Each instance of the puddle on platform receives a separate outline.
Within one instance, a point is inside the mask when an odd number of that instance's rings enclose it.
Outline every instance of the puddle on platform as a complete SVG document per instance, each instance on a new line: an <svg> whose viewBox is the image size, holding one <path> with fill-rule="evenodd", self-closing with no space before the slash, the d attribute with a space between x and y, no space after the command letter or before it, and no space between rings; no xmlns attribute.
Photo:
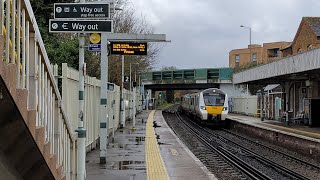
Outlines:
<svg viewBox="0 0 320 180"><path fill-rule="evenodd" d="M118 144L118 148L123 149L127 149L128 144Z"/></svg>
<svg viewBox="0 0 320 180"><path fill-rule="evenodd" d="M144 126L140 127L142 126L138 126L135 128L130 128L120 129L119 132L124 135L127 134L133 134L140 133L138 134L145 132L146 130L146 128Z"/></svg>
<svg viewBox="0 0 320 180"><path fill-rule="evenodd" d="M117 148L122 149L129 150L128 146L129 144L115 143L109 146L112 148Z"/></svg>
<svg viewBox="0 0 320 180"><path fill-rule="evenodd" d="M130 138L129 141L132 142L136 142L136 145L141 145L144 140L145 142L145 137L141 136L140 137Z"/></svg>
<svg viewBox="0 0 320 180"><path fill-rule="evenodd" d="M146 170L145 163L145 161L119 161L117 162L118 161L110 163L110 166L106 167L109 169L114 170Z"/></svg>

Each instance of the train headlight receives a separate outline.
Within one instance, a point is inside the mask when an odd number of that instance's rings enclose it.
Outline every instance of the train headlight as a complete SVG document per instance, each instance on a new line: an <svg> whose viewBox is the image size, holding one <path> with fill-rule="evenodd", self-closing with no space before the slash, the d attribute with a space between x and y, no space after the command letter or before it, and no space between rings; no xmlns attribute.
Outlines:
<svg viewBox="0 0 320 180"><path fill-rule="evenodd" d="M224 106L223 111L227 111L228 109L229 108L225 107Z"/></svg>
<svg viewBox="0 0 320 180"><path fill-rule="evenodd" d="M200 106L200 109L205 110L206 110L206 107L204 106Z"/></svg>

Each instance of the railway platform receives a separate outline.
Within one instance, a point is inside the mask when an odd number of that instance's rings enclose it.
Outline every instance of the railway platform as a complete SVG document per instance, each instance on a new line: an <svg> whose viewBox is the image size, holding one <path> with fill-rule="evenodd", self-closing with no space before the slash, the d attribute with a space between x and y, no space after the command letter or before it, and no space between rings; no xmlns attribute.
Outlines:
<svg viewBox="0 0 320 180"><path fill-rule="evenodd" d="M311 128L307 126L299 125L293 125L287 126L282 122L278 122L274 120L266 120L262 121L258 118L237 114L230 113L227 117L228 120L230 120L230 129L239 133L261 140L267 141L273 144L278 145L293 151L316 159L320 159L320 128Z"/></svg>
<svg viewBox="0 0 320 180"><path fill-rule="evenodd" d="M166 123L162 115L161 111L144 111L136 116L136 128L133 130L131 121L127 121L126 128L120 129L115 132L114 143L110 138L107 153L107 165L99 165L99 148L88 153L86 166L88 180L100 180L105 179L126 180L137 179L141 180L145 179L149 180L162 179L180 180L197 179L203 180L208 179L216 179L214 175L208 171L204 165L190 152L173 132Z"/></svg>
<svg viewBox="0 0 320 180"><path fill-rule="evenodd" d="M314 127L312 128L308 126L298 125L288 125L290 126L285 125L285 123L274 120L267 120L261 121L261 119L256 117L248 116L240 114L229 113L227 117L229 119L233 121L237 121L237 122L254 126L270 130L273 130L278 132L282 132L286 134L290 134L298 137L305 138L312 140L313 139L320 142L320 128L316 128Z"/></svg>

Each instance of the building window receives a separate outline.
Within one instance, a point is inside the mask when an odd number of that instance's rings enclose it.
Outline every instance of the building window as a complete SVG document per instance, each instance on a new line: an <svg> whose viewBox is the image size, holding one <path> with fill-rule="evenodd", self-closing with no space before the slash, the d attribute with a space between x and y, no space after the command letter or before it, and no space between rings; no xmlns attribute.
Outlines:
<svg viewBox="0 0 320 180"><path fill-rule="evenodd" d="M252 56L252 61L255 62L257 61L257 53L253 53Z"/></svg>
<svg viewBox="0 0 320 180"><path fill-rule="evenodd" d="M269 49L267 50L268 56L269 58L278 57L280 49L279 48L275 48L273 49Z"/></svg>
<svg viewBox="0 0 320 180"><path fill-rule="evenodd" d="M236 56L235 54L235 58L236 62L239 62L240 60L240 55L238 53Z"/></svg>
<svg viewBox="0 0 320 180"><path fill-rule="evenodd" d="M239 67L240 61L240 56L241 55L237 54L235 56L235 67Z"/></svg>
<svg viewBox="0 0 320 180"><path fill-rule="evenodd" d="M307 46L307 50L309 50L313 49L313 48L312 44L311 44Z"/></svg>
<svg viewBox="0 0 320 180"><path fill-rule="evenodd" d="M302 53L302 49L300 47L297 52L298 53Z"/></svg>

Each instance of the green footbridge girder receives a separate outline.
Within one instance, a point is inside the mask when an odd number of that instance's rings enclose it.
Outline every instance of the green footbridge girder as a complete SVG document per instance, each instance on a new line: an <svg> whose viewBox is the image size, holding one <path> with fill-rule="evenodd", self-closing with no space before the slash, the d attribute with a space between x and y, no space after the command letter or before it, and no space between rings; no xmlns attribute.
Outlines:
<svg viewBox="0 0 320 180"><path fill-rule="evenodd" d="M232 78L233 70L235 69L231 68L204 68L200 69L184 69L176 70L162 71L158 71L148 72L143 74L143 80L150 83L155 84L164 84L162 83L170 84L201 83L212 83L231 82Z"/></svg>

